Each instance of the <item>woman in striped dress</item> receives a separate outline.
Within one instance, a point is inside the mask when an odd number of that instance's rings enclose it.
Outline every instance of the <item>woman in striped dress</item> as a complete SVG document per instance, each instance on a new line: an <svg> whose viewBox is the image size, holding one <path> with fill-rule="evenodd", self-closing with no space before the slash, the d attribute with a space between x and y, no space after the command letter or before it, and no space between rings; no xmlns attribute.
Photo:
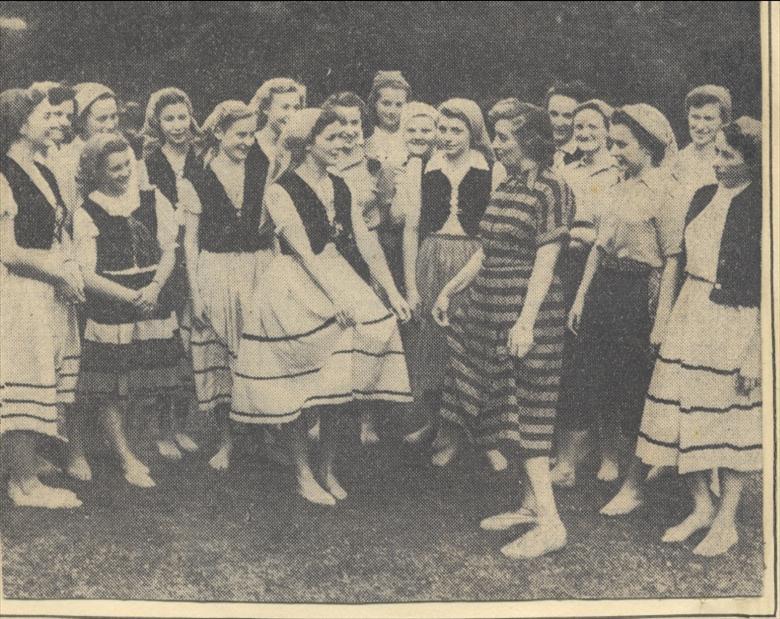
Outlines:
<svg viewBox="0 0 780 619"><path fill-rule="evenodd" d="M693 553L708 556L724 553L737 542L736 512L747 473L762 470L761 332L760 328L762 195L761 188L761 122L745 116L725 126L716 136L714 168L718 183L698 189L691 202L684 239L686 279L670 316L645 403L637 445L637 457L646 466L636 467L637 474L628 478L619 494L641 498L641 483L648 466L674 466L688 480L694 499L694 510L681 523L666 530L663 542L682 542L701 529L710 529ZM721 485L720 504L717 509L708 484L711 469L720 469Z"/></svg>
<svg viewBox="0 0 780 619"><path fill-rule="evenodd" d="M76 382L79 369L80 345L75 305L84 302L84 284L80 270L71 253L70 238L64 227L66 209L52 172L35 160L45 153L57 122L46 94L38 89L10 89L0 94L0 137L2 144L0 163L0 259L0 432L9 468L8 495L15 505L51 508L74 508L82 504L72 491L43 484L38 476L52 471L54 467L36 455L35 448L39 436L59 437L63 408L74 403Z"/></svg>
<svg viewBox="0 0 780 619"><path fill-rule="evenodd" d="M190 351L190 310L187 306L189 294L184 256L185 204L194 194L193 186L202 171L202 164L197 156L193 142L199 137L199 129L194 119L192 104L187 94L177 88L169 87L157 91L151 95L147 106L143 132L143 159L139 175L142 179L142 186L149 184L157 188L173 207L179 229L176 251L176 263L168 285L173 289L174 307L179 322L180 336L186 350ZM183 397L173 401L163 401L159 402L161 435L157 442L158 451L163 457L178 461L182 456L181 450L188 452L197 451L198 446L185 431L191 397ZM184 386L191 392L193 388L191 360L188 354L182 357Z"/></svg>
<svg viewBox="0 0 780 619"><path fill-rule="evenodd" d="M433 311L438 325L451 327L448 339L450 355L439 414L449 441L442 449L454 454L461 434L476 444L520 452L525 476L525 496L520 510L487 518L480 525L487 530L505 529L517 524L534 524L533 529L501 550L507 557L535 557L560 548L566 543L566 531L557 512L550 478L549 463L562 361L566 312L560 279L555 274L555 265L567 236L572 204L570 192L549 167L554 150L550 125L543 109L511 99L498 102L489 115L495 124L494 148L509 176L496 188L480 225L481 248L441 292ZM453 313L451 324L448 313L452 295L467 290L463 306Z"/></svg>
<svg viewBox="0 0 780 619"><path fill-rule="evenodd" d="M291 447L299 493L310 502L331 506L348 495L335 475L335 423L355 400L408 402L412 399L396 315L385 307L360 274L371 274L386 290L395 286L375 236L369 235L359 203L353 203L346 181L328 173L344 143L341 117L333 110L305 109L293 115L285 131L284 142L291 165L266 191L266 205L280 240L281 251L261 276L247 314L236 367L231 418L237 422L251 424L283 424ZM320 415L321 464L319 481L312 471L301 413L315 407ZM398 314L405 308L393 308Z"/></svg>

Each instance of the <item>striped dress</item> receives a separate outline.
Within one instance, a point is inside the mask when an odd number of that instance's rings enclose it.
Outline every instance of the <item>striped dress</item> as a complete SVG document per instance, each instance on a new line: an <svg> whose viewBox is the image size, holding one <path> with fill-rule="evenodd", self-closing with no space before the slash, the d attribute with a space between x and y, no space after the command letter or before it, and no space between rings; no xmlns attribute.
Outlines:
<svg viewBox="0 0 780 619"><path fill-rule="evenodd" d="M448 338L450 357L440 412L442 418L461 427L473 442L487 446L502 444L519 448L523 457L545 456L550 452L561 371L566 314L560 279L556 275L541 307L534 328L534 346L521 361L509 356L507 349L508 332L515 323L522 309L538 248L547 243L562 242L567 236L572 204L571 193L548 168L539 174L532 188L528 186L527 175L511 174L494 191L480 226L484 260L479 273L469 289L463 306L455 312Z"/></svg>

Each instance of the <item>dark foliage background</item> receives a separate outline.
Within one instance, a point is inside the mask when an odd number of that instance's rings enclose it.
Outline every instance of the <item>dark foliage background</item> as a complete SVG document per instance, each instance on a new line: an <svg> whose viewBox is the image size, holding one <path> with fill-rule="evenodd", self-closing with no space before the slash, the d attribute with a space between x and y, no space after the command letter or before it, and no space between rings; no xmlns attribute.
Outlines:
<svg viewBox="0 0 780 619"><path fill-rule="evenodd" d="M2 88L46 78L99 81L114 87L123 97L144 102L151 91L166 85L178 85L191 94L201 120L218 101L229 98L248 99L262 80L277 75L296 76L310 87L310 101L316 104L336 89L352 89L366 95L373 73L380 68L401 68L411 81L417 98L433 102L455 95L472 97L487 105L500 96L513 95L537 102L554 79L583 78L611 103L652 102L666 112L682 137L685 130L681 101L690 87L707 82L722 83L733 91L737 114L760 114L759 2L491 2L1 2L0 15L22 17L30 27L22 32L2 31Z"/></svg>

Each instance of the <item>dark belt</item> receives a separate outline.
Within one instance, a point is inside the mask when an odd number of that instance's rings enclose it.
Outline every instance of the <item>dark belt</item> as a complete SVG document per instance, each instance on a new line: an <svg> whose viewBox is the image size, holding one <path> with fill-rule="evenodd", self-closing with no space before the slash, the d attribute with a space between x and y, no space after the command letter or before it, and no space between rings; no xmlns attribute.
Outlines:
<svg viewBox="0 0 780 619"><path fill-rule="evenodd" d="M619 258L609 254L603 254L601 264L604 268L614 271L641 274L649 274L654 268L646 263L628 258Z"/></svg>

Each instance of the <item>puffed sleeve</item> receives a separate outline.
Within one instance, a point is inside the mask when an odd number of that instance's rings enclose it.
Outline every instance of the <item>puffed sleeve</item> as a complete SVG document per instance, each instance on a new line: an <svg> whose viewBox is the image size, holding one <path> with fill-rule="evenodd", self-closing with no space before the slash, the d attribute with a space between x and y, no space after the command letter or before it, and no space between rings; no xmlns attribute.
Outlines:
<svg viewBox="0 0 780 619"><path fill-rule="evenodd" d="M157 220L157 239L162 251L176 247L179 230L179 227L173 207L170 202L159 190L155 189L155 201Z"/></svg>
<svg viewBox="0 0 780 619"><path fill-rule="evenodd" d="M18 211L18 207L15 201L11 187L4 175L0 174L0 217L7 217L14 218Z"/></svg>
<svg viewBox="0 0 780 619"><path fill-rule="evenodd" d="M537 193L538 198L537 221L537 248L550 243L560 242L567 238L572 220L574 207L573 195L568 185L557 179L550 179L545 183L538 181L537 183L542 191Z"/></svg>
<svg viewBox="0 0 780 619"><path fill-rule="evenodd" d="M86 211L82 208L77 208L74 214L74 229L73 248L74 256L78 263L87 270L94 271L97 260L97 250L96 239L99 235L99 231Z"/></svg>
<svg viewBox="0 0 780 619"><path fill-rule="evenodd" d="M269 215L276 229L277 234L281 234L286 230L297 227L303 228L303 224L292 200L287 192L280 186L274 183L267 188L264 197L265 204Z"/></svg>
<svg viewBox="0 0 780 619"><path fill-rule="evenodd" d="M660 252L663 257L675 256L681 253L686 214L687 210L680 199L675 196L676 192L674 184L680 184L670 176L666 181L658 186L658 197L655 201L656 211L654 219Z"/></svg>

